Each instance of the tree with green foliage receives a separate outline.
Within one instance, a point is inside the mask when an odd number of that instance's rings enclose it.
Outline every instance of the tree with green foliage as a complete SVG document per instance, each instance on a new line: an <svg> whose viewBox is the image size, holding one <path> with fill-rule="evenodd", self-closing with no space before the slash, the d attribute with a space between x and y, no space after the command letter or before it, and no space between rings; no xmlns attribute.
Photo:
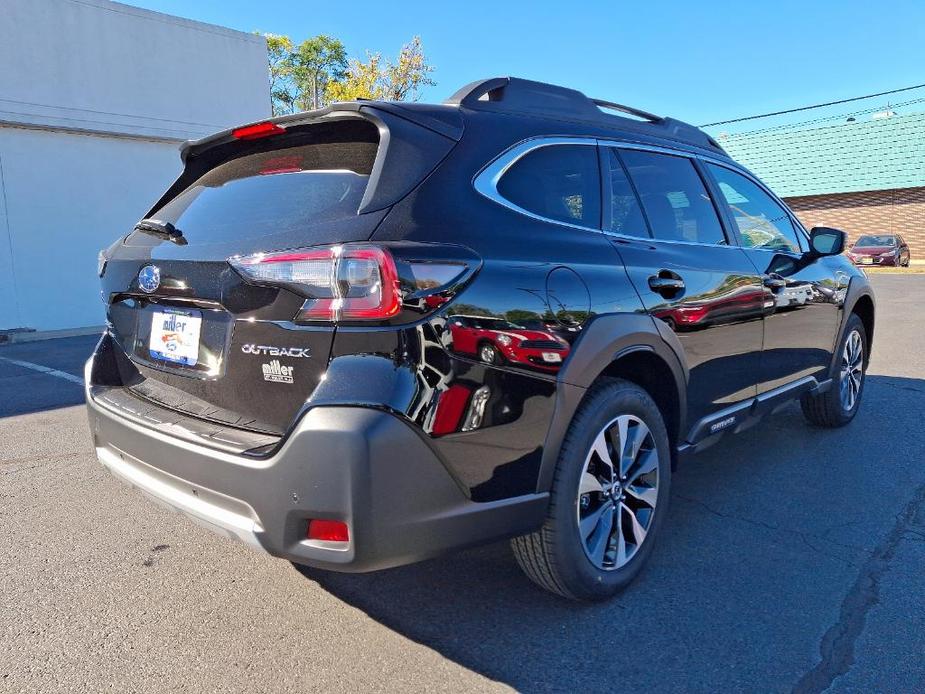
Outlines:
<svg viewBox="0 0 925 694"><path fill-rule="evenodd" d="M311 110L321 108L327 103L325 95L329 85L337 83L344 79L348 66L346 50L341 40L325 35L320 35L304 41L291 53L290 62L292 66L292 79L298 91L295 104L299 110Z"/></svg>
<svg viewBox="0 0 925 694"><path fill-rule="evenodd" d="M264 34L267 41L270 89L273 115L282 115L301 110L312 110L326 105L325 93L330 83L344 78L347 65L346 49L341 41L330 36L320 35L306 40L296 46L288 36L282 35Z"/></svg>
<svg viewBox="0 0 925 694"><path fill-rule="evenodd" d="M266 34L269 66L270 95L273 115L280 115L294 111L294 95L290 57L293 49L293 43L289 37L280 35Z"/></svg>

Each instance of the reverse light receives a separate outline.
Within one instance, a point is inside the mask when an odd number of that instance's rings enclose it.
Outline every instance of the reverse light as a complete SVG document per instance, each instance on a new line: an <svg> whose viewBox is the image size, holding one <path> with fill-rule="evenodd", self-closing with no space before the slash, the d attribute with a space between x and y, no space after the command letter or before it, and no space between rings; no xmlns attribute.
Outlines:
<svg viewBox="0 0 925 694"><path fill-rule="evenodd" d="M295 319L332 321L345 320L384 320L397 315L402 307L397 269L390 253L384 247L362 244L325 247L254 255L228 259L232 266L248 279L257 283L284 286L307 298Z"/></svg>
<svg viewBox="0 0 925 694"><path fill-rule="evenodd" d="M285 133L285 128L271 122L262 122L255 124L241 127L233 130L232 135L235 139L242 140L253 140L280 134Z"/></svg>
<svg viewBox="0 0 925 694"><path fill-rule="evenodd" d="M313 519L308 522L306 534L306 539L327 542L343 542L345 543L349 541L349 532L347 524L341 521L318 519Z"/></svg>

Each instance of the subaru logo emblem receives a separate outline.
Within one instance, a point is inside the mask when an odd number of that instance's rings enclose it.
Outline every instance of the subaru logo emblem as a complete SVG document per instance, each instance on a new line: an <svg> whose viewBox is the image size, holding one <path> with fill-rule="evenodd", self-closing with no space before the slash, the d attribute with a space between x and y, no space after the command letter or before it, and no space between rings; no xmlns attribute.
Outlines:
<svg viewBox="0 0 925 694"><path fill-rule="evenodd" d="M160 271L158 267L153 265L147 265L140 270L138 276L138 285L145 293L152 293L156 291L160 285Z"/></svg>

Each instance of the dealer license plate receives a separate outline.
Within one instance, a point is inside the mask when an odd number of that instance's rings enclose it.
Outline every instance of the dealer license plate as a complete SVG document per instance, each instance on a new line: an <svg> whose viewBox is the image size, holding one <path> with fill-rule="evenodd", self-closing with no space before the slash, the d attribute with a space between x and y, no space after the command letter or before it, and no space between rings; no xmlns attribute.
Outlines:
<svg viewBox="0 0 925 694"><path fill-rule="evenodd" d="M200 311L164 308L155 311L152 316L149 344L149 352L151 357L159 360L191 366L196 365L198 358L202 318Z"/></svg>

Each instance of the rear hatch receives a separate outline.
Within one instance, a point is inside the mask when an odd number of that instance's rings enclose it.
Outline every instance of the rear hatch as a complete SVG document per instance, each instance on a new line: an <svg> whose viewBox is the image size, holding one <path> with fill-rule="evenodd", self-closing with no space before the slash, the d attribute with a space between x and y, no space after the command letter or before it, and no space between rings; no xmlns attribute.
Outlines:
<svg viewBox="0 0 925 694"><path fill-rule="evenodd" d="M183 413L223 424L276 435L284 433L323 376L331 349L335 324L295 321L306 299L285 287L247 283L228 261L241 256L367 240L396 201L411 191L448 152L458 138L451 113L432 120L427 115L404 114L389 105L352 104L224 133L184 148L184 173L145 217L153 221L144 232L137 229L107 251L102 280L121 383L134 396Z"/></svg>

